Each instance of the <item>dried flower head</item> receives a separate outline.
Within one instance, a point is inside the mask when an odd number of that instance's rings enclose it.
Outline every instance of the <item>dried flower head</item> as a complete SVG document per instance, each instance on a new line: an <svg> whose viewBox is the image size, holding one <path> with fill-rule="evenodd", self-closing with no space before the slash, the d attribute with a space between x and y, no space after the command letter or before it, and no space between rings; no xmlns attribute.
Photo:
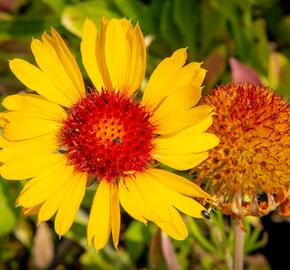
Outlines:
<svg viewBox="0 0 290 270"><path fill-rule="evenodd" d="M280 204L286 201L289 195L290 179L290 109L288 103L276 94L264 86L243 83L220 86L204 99L206 103L215 107L214 123L209 130L220 137L220 144L210 151L210 157L199 166L200 173L197 182L217 198L217 205L224 213L239 216L251 215L262 216L277 208ZM283 209L287 209L287 205L283 205Z"/></svg>

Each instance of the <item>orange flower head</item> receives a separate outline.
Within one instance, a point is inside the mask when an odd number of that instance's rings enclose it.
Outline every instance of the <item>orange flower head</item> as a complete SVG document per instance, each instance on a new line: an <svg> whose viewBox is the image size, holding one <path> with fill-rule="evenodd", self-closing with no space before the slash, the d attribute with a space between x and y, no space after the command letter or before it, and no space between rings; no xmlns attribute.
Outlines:
<svg viewBox="0 0 290 270"><path fill-rule="evenodd" d="M217 198L217 206L226 214L241 216L251 215L256 216L262 216L275 209L283 203L282 211L290 208L284 205L288 200L290 183L290 127L289 123L290 115L290 109L287 102L264 86L243 83L220 86L203 100L215 108L214 124L210 127L209 131L216 134L220 137L220 144L210 151L210 157L199 166L200 174L197 181Z"/></svg>

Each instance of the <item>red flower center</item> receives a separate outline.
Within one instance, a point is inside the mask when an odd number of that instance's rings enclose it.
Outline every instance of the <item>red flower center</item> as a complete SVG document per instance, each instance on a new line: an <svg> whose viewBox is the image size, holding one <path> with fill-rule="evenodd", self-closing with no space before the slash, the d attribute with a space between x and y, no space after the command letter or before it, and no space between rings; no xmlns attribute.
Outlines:
<svg viewBox="0 0 290 270"><path fill-rule="evenodd" d="M68 117L64 122L60 135L61 143L67 156L69 163L74 166L77 171L86 172L93 176L110 181L118 177L122 177L144 171L152 159L150 154L153 147L152 141L154 128L149 120L150 114L141 105L130 98L117 93L104 91L102 93L94 92L88 94L87 97L81 100L69 110Z"/></svg>

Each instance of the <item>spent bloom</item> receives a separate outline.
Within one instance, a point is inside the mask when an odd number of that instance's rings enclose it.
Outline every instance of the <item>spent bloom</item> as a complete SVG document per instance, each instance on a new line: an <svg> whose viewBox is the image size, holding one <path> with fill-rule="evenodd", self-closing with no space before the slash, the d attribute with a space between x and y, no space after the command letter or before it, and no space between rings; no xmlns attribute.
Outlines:
<svg viewBox="0 0 290 270"><path fill-rule="evenodd" d="M200 174L197 182L217 198L217 206L226 214L236 215L240 217L245 215L262 216L277 208L282 203L284 209L288 208L284 205L288 201L290 182L290 111L289 104L279 96L264 86L245 83L222 85L205 97L204 102L215 107L214 122L209 131L219 135L220 144L210 151L210 157L199 166Z"/></svg>
<svg viewBox="0 0 290 270"><path fill-rule="evenodd" d="M48 220L55 214L55 230L61 236L68 231L84 196L87 184L97 183L97 189L91 208L88 224L88 245L93 241L96 249L100 249L106 244L111 232L114 244L117 248L120 228L120 205L134 218L144 223L151 220L175 239L184 239L187 235L187 228L177 210L194 217L202 217L204 207L190 197L211 198L200 187L181 177L167 171L156 168L157 163L161 162L175 169L184 170L197 165L208 157L207 150L219 144L216 136L206 132L212 121L212 108L206 105L195 106L201 97L201 86L205 73L198 62L185 65L187 57L186 49L179 49L159 64L149 80L142 99L137 101L134 96L144 77L146 65L146 53L142 33L138 25L133 27L130 21L113 19L109 21L103 18L100 32L91 20L86 20L82 34L81 51L83 64L94 86L85 88L81 73L75 59L58 33L52 28L51 35L44 33L41 40L33 39L31 47L37 66L20 59L13 59L10 63L11 70L21 82L36 93L11 95L5 98L2 104L7 110L1 115L5 122L1 139L0 161L4 164L0 167L0 174L7 179L30 179L25 185L17 200L17 205L22 206L26 214L37 214L39 222Z"/></svg>

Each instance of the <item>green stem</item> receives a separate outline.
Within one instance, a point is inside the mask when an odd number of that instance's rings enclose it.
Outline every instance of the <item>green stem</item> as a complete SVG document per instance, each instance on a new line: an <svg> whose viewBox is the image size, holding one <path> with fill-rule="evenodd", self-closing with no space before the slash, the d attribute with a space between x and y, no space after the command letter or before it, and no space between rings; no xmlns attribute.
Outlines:
<svg viewBox="0 0 290 270"><path fill-rule="evenodd" d="M217 251L213 245L207 240L201 232L198 226L194 220L195 219L189 218L188 221L190 230L195 239L197 240L202 247L204 249L215 254L217 253Z"/></svg>
<svg viewBox="0 0 290 270"><path fill-rule="evenodd" d="M235 219L234 217L233 221L234 229L234 255L233 266L233 270L243 270L244 254L244 242L245 232L241 227L241 220L239 219Z"/></svg>

